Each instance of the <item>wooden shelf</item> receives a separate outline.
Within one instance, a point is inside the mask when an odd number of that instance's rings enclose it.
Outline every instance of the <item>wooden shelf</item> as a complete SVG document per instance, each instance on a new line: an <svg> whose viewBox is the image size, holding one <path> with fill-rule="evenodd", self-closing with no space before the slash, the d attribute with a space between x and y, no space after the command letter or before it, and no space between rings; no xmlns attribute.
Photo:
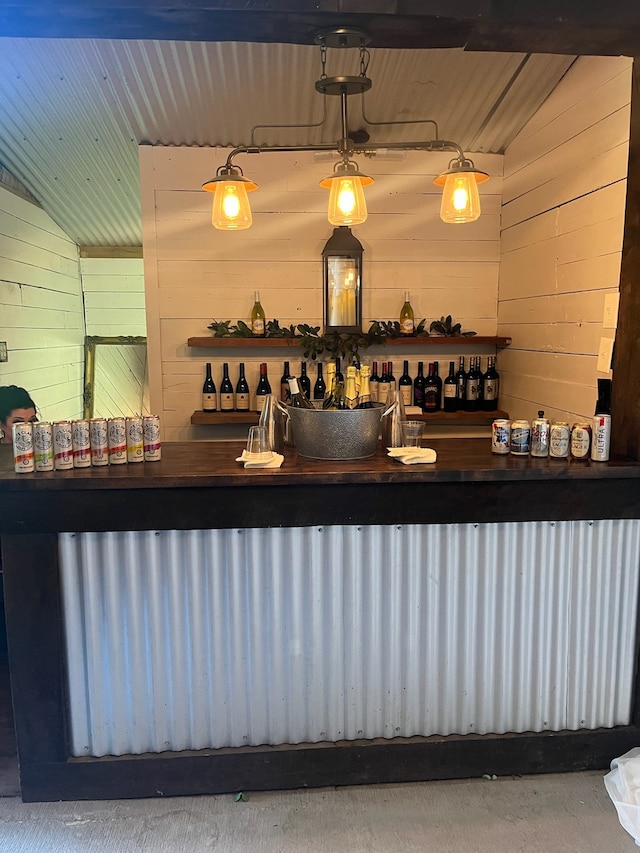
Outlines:
<svg viewBox="0 0 640 853"><path fill-rule="evenodd" d="M485 346L506 347L511 344L511 337L476 336L470 337L448 337L435 335L428 337L391 338L386 340L386 345L413 347L441 347L454 348L481 345ZM188 347L197 348L285 348L296 347L300 345L300 338L218 338L212 337L190 337L187 341Z"/></svg>
<svg viewBox="0 0 640 853"><path fill-rule="evenodd" d="M259 415L256 411L242 412L205 412L201 410L196 410L191 417L191 424L199 425L218 424L257 424L259 420Z"/></svg>
<svg viewBox="0 0 640 853"><path fill-rule="evenodd" d="M418 420L442 426L463 426L490 425L495 418L508 418L508 414L500 409L492 412L466 412L462 411L451 413L441 411L429 414L407 414L407 419ZM253 411L247 412L205 412L198 410L191 415L191 425L248 424L257 424L259 420L259 414Z"/></svg>

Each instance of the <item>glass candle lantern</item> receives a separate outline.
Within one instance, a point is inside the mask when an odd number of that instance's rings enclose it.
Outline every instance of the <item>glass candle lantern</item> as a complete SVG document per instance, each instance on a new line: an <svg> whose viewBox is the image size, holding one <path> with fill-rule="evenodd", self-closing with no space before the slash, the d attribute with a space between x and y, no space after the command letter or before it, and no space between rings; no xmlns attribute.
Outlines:
<svg viewBox="0 0 640 853"><path fill-rule="evenodd" d="M334 229L333 234L324 247L323 252L324 333L336 332L345 333L360 333L362 329L362 269L363 247L347 226L341 226Z"/></svg>

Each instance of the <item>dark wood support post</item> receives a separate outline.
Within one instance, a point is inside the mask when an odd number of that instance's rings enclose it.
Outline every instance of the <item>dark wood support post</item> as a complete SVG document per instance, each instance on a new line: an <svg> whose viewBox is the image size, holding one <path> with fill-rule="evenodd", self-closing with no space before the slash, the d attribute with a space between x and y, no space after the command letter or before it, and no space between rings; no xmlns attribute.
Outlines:
<svg viewBox="0 0 640 853"><path fill-rule="evenodd" d="M620 299L615 348L612 411L612 450L636 460L640 460L640 60L636 58L633 65L632 79L631 116L626 206L620 284Z"/></svg>

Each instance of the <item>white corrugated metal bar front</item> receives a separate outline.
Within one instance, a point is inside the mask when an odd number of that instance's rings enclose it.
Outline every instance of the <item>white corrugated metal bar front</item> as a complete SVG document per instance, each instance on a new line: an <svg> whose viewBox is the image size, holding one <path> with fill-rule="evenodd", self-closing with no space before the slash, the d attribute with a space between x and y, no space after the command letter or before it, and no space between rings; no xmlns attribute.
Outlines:
<svg viewBox="0 0 640 853"><path fill-rule="evenodd" d="M382 526L62 534L60 544L73 754L99 756L192 749L457 733L495 733L608 727L629 722L633 679L640 521L610 521L545 523Z"/></svg>

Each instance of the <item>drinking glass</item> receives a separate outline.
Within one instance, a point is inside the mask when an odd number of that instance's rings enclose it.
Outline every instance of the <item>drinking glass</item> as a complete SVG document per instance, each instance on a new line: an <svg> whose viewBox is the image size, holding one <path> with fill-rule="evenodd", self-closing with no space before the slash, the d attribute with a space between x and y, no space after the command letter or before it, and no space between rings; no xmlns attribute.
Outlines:
<svg viewBox="0 0 640 853"><path fill-rule="evenodd" d="M401 425L402 429L403 442L403 446L408 447L419 447L424 424L420 421L411 420L407 421L403 421Z"/></svg>
<svg viewBox="0 0 640 853"><path fill-rule="evenodd" d="M247 453L256 459L265 458L271 456L271 452L269 447L266 427L262 426L250 426L247 444Z"/></svg>

